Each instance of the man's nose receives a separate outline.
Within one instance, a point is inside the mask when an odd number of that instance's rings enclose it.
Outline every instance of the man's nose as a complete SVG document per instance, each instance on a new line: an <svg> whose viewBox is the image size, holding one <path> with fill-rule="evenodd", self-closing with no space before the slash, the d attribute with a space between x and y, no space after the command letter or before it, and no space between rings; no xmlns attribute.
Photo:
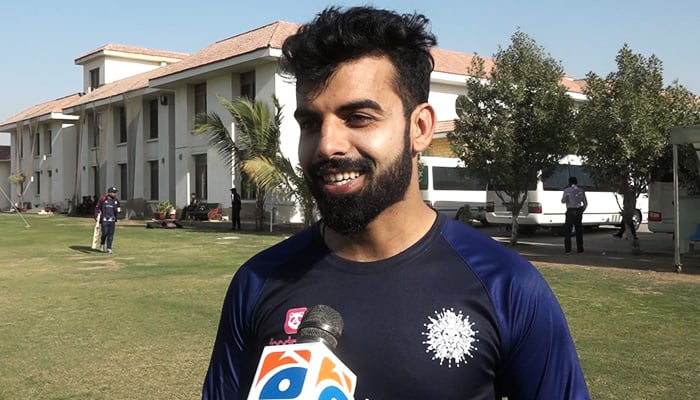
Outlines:
<svg viewBox="0 0 700 400"><path fill-rule="evenodd" d="M335 120L333 121L325 121L321 126L319 137L318 150L319 156L323 158L329 158L333 156L343 155L347 153L350 146L350 133L345 125L340 120Z"/></svg>

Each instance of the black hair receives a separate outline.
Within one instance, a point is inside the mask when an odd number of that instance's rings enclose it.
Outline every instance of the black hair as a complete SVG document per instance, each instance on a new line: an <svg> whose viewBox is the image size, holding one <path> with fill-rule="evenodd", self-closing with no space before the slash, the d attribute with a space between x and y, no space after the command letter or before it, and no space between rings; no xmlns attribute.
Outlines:
<svg viewBox="0 0 700 400"><path fill-rule="evenodd" d="M429 49L437 44L436 38L429 30L429 20L422 14L399 14L393 11L366 7L353 7L343 10L334 6L325 9L317 15L313 21L302 26L297 33L286 39L282 47L282 56L280 60L280 71L296 78L298 88L313 95L318 93L341 64L367 56L386 56L396 69L396 76L393 83L396 91L402 101L406 117L420 103L427 102L430 88L430 74L434 67L434 61Z"/></svg>
<svg viewBox="0 0 700 400"><path fill-rule="evenodd" d="M577 185L577 178L574 176L570 176L568 181L570 186L573 185Z"/></svg>

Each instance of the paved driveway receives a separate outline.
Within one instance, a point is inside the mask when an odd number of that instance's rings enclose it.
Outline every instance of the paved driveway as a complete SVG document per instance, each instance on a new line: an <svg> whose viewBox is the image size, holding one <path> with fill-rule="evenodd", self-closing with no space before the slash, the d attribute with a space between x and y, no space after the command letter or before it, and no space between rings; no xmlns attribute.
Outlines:
<svg viewBox="0 0 700 400"><path fill-rule="evenodd" d="M633 252L632 241L611 236L618 231L616 227L605 227L584 231L584 253L578 253L574 252L568 255L564 253L563 237L555 234L547 230L539 231L533 234L520 234L518 244L514 249L532 261L552 262L557 263L642 269L663 272L675 272L674 257L674 243L672 235L653 233L648 231L646 224L642 224L638 232L641 253L637 254ZM684 254L681 258L682 269L683 273L700 275L700 253ZM483 232L508 246L511 233L491 226L478 228Z"/></svg>

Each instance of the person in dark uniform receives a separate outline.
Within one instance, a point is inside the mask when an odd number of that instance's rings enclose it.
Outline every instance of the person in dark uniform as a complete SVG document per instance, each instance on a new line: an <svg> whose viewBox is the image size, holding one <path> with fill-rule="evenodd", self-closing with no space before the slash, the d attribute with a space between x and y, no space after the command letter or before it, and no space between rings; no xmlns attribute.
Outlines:
<svg viewBox="0 0 700 400"><path fill-rule="evenodd" d="M120 203L116 196L118 191L116 187L110 187L106 196L98 202L97 207L99 211L101 228L100 248L102 252L113 253L112 247L115 231L115 227L119 211L120 213Z"/></svg>
<svg viewBox="0 0 700 400"><path fill-rule="evenodd" d="M180 220L183 220L188 218L189 213L196 211L199 205L199 200L196 195L196 193L191 193L189 206L188 205L183 208Z"/></svg>
<svg viewBox="0 0 700 400"><path fill-rule="evenodd" d="M232 226L231 230L241 230L241 225L240 215L242 204L240 194L238 194L236 188L232 188L231 191L232 218Z"/></svg>
<svg viewBox="0 0 700 400"><path fill-rule="evenodd" d="M418 155L429 147L438 119L428 99L434 61L430 50L436 43L426 16L365 7L340 8L330 7L283 42L280 68L283 74L296 77L296 119L300 128L298 153L305 180L316 201L323 220L252 257L236 270L224 299L219 326L203 388L202 400L247 399L264 347L298 341L298 317L319 303L339 311L345 325L334 354L358 377L354 399L553 399L586 400L590 397L564 314L547 282L528 260L480 231L428 208L421 197L418 181ZM307 368L302 356L289 355L264 365L254 385L266 388L266 398L299 398ZM351 384L329 368L325 379L346 387ZM323 391L321 398L331 398L336 392Z"/></svg>
<svg viewBox="0 0 700 400"><path fill-rule="evenodd" d="M571 233L572 227L575 229L577 252L584 252L583 239L582 217L588 204L584 190L577 185L577 178L573 176L568 179L569 186L564 190L561 202L565 204L567 208L563 230L565 249L566 254L571 253Z"/></svg>

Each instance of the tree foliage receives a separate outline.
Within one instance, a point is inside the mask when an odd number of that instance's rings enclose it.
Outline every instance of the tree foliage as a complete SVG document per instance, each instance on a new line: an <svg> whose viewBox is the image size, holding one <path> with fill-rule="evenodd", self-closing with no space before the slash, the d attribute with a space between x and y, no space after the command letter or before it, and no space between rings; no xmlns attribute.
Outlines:
<svg viewBox="0 0 700 400"><path fill-rule="evenodd" d="M494 67L487 71L485 59L477 56L472 61L466 86L467 94L459 96L456 102L457 119L454 132L448 135L452 149L464 162L469 173L488 179L490 186L504 203L509 204L513 219L511 243L517 244L517 217L526 201L528 185L537 180L540 171L551 171L562 157L571 151L573 100L566 94L567 90L560 84L564 74L563 67L523 32L517 31L511 38L511 45L505 49L500 48L494 56Z"/></svg>
<svg viewBox="0 0 700 400"><path fill-rule="evenodd" d="M665 90L665 98L667 99L665 115L668 119L668 126L692 125L700 122L700 99L676 81ZM700 167L697 154L692 144L680 145L678 150L679 164L679 184L691 193L700 193ZM651 180L660 180L664 181L671 180L673 171L672 164L672 146L669 137L665 144L661 158L652 173Z"/></svg>
<svg viewBox="0 0 700 400"><path fill-rule="evenodd" d="M690 93L680 87L663 88L662 63L656 56L647 57L635 53L625 44L616 56L617 70L602 78L591 72L587 76L587 84L584 90L587 100L580 108L577 120L577 132L579 152L586 164L592 167L589 172L600 185L617 188L623 196L623 214L625 221L629 222L636 211L636 198L646 190L651 176L669 151L669 128L689 118L693 113L688 107L693 101Z"/></svg>
<svg viewBox="0 0 700 400"><path fill-rule="evenodd" d="M264 216L264 206L266 193L276 191L286 198L294 198L303 208L306 225L313 221L313 198L306 186L300 169L292 166L288 158L284 156L280 148L280 128L282 120L282 109L277 98L273 96L272 101L275 109L274 114L265 102L257 100L251 100L246 97L237 98L231 101L219 96L219 102L230 114L233 119L236 130L235 141L219 115L213 112L196 116L194 134L207 134L210 145L214 147L225 163L240 168L247 173L256 186L256 229L263 230Z"/></svg>

